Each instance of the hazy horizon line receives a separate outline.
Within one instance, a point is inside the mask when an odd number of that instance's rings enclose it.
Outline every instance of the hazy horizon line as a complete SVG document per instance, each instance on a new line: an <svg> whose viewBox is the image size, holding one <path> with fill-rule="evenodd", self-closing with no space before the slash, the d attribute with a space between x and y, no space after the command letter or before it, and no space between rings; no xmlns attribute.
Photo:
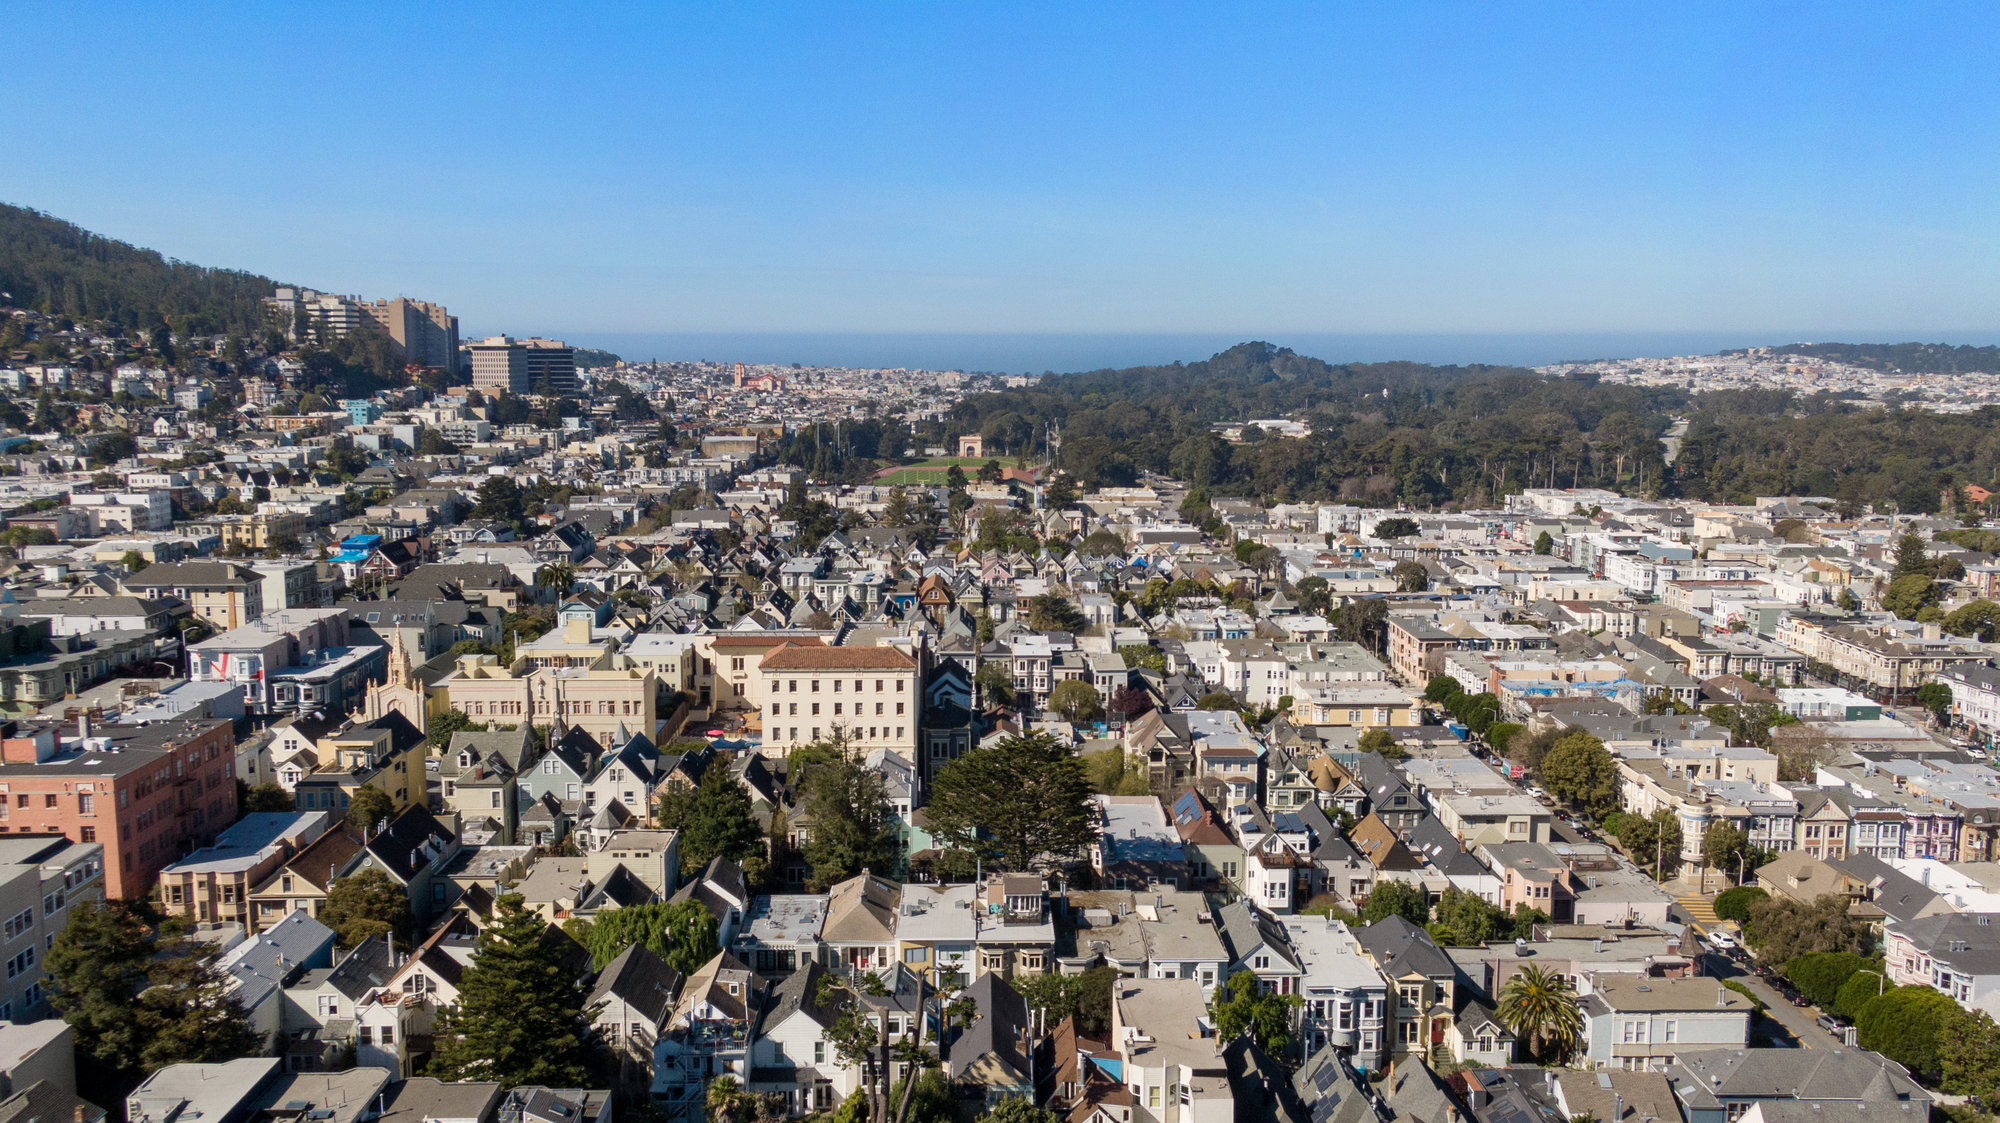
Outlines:
<svg viewBox="0 0 2000 1123"><path fill-rule="evenodd" d="M1713 354L1731 350L1802 343L1924 344L1990 346L2000 343L2000 330L1933 332L1850 330L1531 332L1050 332L712 331L626 332L548 330L543 333L579 346L610 351L629 361L707 361L887 369L928 369L994 373L1063 373L1198 361L1245 342L1262 341L1332 363L1405 361L1444 365L1542 366L1561 363Z"/></svg>

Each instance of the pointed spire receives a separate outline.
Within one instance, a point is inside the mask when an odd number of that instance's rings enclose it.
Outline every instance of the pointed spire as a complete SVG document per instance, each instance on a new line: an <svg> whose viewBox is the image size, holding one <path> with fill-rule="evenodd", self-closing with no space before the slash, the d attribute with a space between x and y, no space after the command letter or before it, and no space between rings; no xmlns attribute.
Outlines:
<svg viewBox="0 0 2000 1123"><path fill-rule="evenodd" d="M392 649L390 655L388 672L389 684L396 687L407 689L411 686L412 670L408 654L402 639L403 629L399 626L392 628Z"/></svg>

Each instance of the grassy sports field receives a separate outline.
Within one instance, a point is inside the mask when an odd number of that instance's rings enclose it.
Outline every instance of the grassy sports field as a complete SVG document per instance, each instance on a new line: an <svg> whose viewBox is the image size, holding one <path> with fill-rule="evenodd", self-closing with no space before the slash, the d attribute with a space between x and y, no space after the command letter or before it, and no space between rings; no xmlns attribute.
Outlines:
<svg viewBox="0 0 2000 1123"><path fill-rule="evenodd" d="M943 484L951 467L955 465L961 468L968 478L975 476L979 468L986 463L986 459L972 458L942 457L904 466L885 469L875 476L876 482L887 486L930 484Z"/></svg>

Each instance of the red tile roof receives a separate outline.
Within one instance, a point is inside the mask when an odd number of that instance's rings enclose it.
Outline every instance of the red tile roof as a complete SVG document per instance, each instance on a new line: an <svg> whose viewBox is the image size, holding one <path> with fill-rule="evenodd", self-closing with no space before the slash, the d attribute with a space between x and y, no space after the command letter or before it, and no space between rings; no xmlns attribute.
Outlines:
<svg viewBox="0 0 2000 1123"><path fill-rule="evenodd" d="M803 646L787 643L768 653L761 662L763 670L829 670L834 671L857 670L901 671L915 670L916 664L911 658L895 648L878 646L856 647Z"/></svg>

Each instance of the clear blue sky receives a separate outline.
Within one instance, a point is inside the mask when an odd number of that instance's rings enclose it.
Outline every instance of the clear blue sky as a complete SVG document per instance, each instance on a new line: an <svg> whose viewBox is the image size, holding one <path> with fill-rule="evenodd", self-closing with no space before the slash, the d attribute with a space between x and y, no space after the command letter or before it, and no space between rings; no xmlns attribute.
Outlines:
<svg viewBox="0 0 2000 1123"><path fill-rule="evenodd" d="M1320 332L1821 331L1978 332L2000 326L2000 127L1994 56L2000 8L1877 3L1858 4L1298 5L621 5L574 13L565 5L76 6L8 19L6 136L0 196L183 258L371 296L403 293L447 302L471 332Z"/></svg>

